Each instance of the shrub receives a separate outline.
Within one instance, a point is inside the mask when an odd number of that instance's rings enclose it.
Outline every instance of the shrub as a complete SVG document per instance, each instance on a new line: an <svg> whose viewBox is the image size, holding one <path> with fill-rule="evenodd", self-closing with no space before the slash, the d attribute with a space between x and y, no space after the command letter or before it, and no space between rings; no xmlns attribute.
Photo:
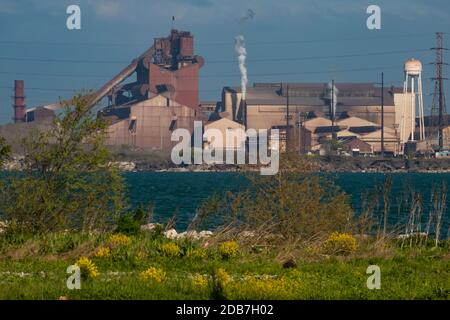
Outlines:
<svg viewBox="0 0 450 320"><path fill-rule="evenodd" d="M285 153L280 159L280 167L278 173L273 176L262 176L253 172L245 175L249 182L247 188L239 192L230 192L213 196L202 204L190 226L193 229L201 229L214 222L230 232L238 234L242 231L251 230L261 236L251 238L252 245L260 242L264 244L270 243L276 245L308 241L312 238L327 235L334 231L345 232L353 227L352 211L348 196L328 178L317 174L314 168L314 163L296 155Z"/></svg>
<svg viewBox="0 0 450 320"><path fill-rule="evenodd" d="M156 223L154 227L151 231L150 234L150 238L153 240L160 241L164 241L162 240L166 239L165 234L164 235L165 230L164 226L162 224Z"/></svg>
<svg viewBox="0 0 450 320"><path fill-rule="evenodd" d="M110 257L111 253L111 249L108 247L100 247L96 253L95 256L99 258L105 258Z"/></svg>
<svg viewBox="0 0 450 320"><path fill-rule="evenodd" d="M176 243L170 242L168 243L163 244L160 246L160 250L163 255L169 257L179 257L180 255L180 248Z"/></svg>
<svg viewBox="0 0 450 320"><path fill-rule="evenodd" d="M132 239L128 236L123 234L114 234L109 237L108 242L111 246L128 246L132 243Z"/></svg>
<svg viewBox="0 0 450 320"><path fill-rule="evenodd" d="M222 268L218 268L215 272L215 280L224 286L230 283L232 280L231 276Z"/></svg>
<svg viewBox="0 0 450 320"><path fill-rule="evenodd" d="M303 286L299 278L291 278L284 276L277 278L248 276L242 281L236 281L227 286L226 293L228 299L250 299L255 300L280 299L284 300L289 299L298 299L300 291Z"/></svg>
<svg viewBox="0 0 450 320"><path fill-rule="evenodd" d="M219 247L219 254L220 254L222 258L227 259L232 258L238 255L239 251L239 246L237 242L235 241L229 241L222 243Z"/></svg>
<svg viewBox="0 0 450 320"><path fill-rule="evenodd" d="M155 268L156 267L151 267L141 273L141 278L145 280L150 280L158 282L162 282L165 279L166 275L166 274L163 269Z"/></svg>
<svg viewBox="0 0 450 320"><path fill-rule="evenodd" d="M188 248L186 253L186 257L188 258L195 259L203 259L207 258L207 252L205 249L201 248Z"/></svg>
<svg viewBox="0 0 450 320"><path fill-rule="evenodd" d="M133 216L129 215L129 214L121 216L118 221L117 226L115 230L116 233L120 233L128 235L136 235L140 233L140 229L142 224L143 224L144 218L144 212L142 208L137 208Z"/></svg>
<svg viewBox="0 0 450 320"><path fill-rule="evenodd" d="M346 233L333 232L326 240L323 246L324 251L330 254L345 255L353 253L357 250L358 246L357 240L353 235Z"/></svg>
<svg viewBox="0 0 450 320"><path fill-rule="evenodd" d="M226 287L232 280L231 276L222 268L217 268L219 269L214 270L212 275L213 283L213 289L211 293L211 298L214 300L222 300L226 299Z"/></svg>
<svg viewBox="0 0 450 320"><path fill-rule="evenodd" d="M192 283L195 287L206 288L208 285L208 277L204 275L199 274L195 274L193 278L192 279Z"/></svg>
<svg viewBox="0 0 450 320"><path fill-rule="evenodd" d="M11 222L9 230L15 233L43 234L71 229L89 232L96 230L109 230L111 225L122 211L125 200L123 196L124 182L116 167L112 161L112 157L104 143L107 132L107 125L104 119L94 117L90 111L89 105L90 97L79 94L65 104L65 113L55 118L53 124L41 130L35 130L24 139L22 144L24 156L24 170L16 174L12 173L0 180L0 210L3 218Z"/></svg>
<svg viewBox="0 0 450 320"><path fill-rule="evenodd" d="M4 161L8 159L10 157L11 153L11 146L7 144L5 139L4 138L0 136L0 166L2 166Z"/></svg>
<svg viewBox="0 0 450 320"><path fill-rule="evenodd" d="M80 268L81 276L84 278L94 278L98 276L98 271L97 267L89 258L85 257L80 257L75 264L76 265Z"/></svg>

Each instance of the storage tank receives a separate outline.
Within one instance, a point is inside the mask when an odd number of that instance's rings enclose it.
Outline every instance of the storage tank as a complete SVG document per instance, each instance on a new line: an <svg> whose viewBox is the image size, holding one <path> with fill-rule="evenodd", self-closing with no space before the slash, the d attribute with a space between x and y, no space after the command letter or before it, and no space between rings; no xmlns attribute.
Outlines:
<svg viewBox="0 0 450 320"><path fill-rule="evenodd" d="M419 60L415 59L411 58L413 59L406 60L404 68L405 68L405 73L407 73L412 76L418 76L421 74L422 70L422 64Z"/></svg>

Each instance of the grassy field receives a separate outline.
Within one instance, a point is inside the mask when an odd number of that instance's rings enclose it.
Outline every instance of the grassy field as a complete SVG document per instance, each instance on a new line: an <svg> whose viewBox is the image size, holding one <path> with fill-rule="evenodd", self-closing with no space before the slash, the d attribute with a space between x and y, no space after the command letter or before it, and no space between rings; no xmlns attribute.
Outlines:
<svg viewBox="0 0 450 320"><path fill-rule="evenodd" d="M69 299L450 299L450 251L446 242L439 248L428 246L402 248L394 240L375 247L371 240L359 241L357 249L346 255L325 254L320 248L306 248L296 256L296 265L287 269L278 249L241 246L235 240L216 245L210 241L172 241L148 233L136 236L85 235L64 233L24 239L0 239L0 299L58 299L62 297ZM65 284L69 275L65 272L68 266L76 263L80 257L88 257L93 264L89 268L82 268L81 290L69 290ZM369 290L366 285L369 275L365 272L369 265L378 265L381 269L381 289Z"/></svg>

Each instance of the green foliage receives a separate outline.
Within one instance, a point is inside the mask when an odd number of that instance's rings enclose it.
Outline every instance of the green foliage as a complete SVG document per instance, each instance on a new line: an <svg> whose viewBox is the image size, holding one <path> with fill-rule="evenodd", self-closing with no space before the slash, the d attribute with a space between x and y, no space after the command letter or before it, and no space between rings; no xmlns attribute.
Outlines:
<svg viewBox="0 0 450 320"><path fill-rule="evenodd" d="M121 216L118 220L116 229L115 230L116 233L120 233L130 235L136 235L141 232L140 231L141 226L143 223L145 214L143 209L141 208L137 208L133 216L129 215L125 215Z"/></svg>
<svg viewBox="0 0 450 320"><path fill-rule="evenodd" d="M237 256L239 252L239 246L237 242L235 241L228 241L221 244L218 249L219 253L223 259L229 259L233 258Z"/></svg>
<svg viewBox="0 0 450 320"><path fill-rule="evenodd" d="M236 193L229 193L210 198L200 209L191 227L196 228L207 224L212 221L217 222L228 228L232 227L239 232L243 230L250 230L259 234L257 239L266 240L270 238L272 242L284 243L288 241L296 242L300 240L309 240L313 237L325 236L335 231L344 232L349 229L353 228L352 211L347 195L335 186L333 182L321 176L314 172L312 163L297 156L287 154L280 161L280 170L275 176L262 176L258 174L248 175L250 186L247 190Z"/></svg>
<svg viewBox="0 0 450 320"><path fill-rule="evenodd" d="M159 241L163 241L165 238L164 233L165 231L164 226L158 223L156 223L154 229L149 232L150 236L153 240Z"/></svg>
<svg viewBox="0 0 450 320"><path fill-rule="evenodd" d="M11 153L11 147L7 144L5 139L2 137L0 137L0 167L6 159L9 158L9 157Z"/></svg>
<svg viewBox="0 0 450 320"><path fill-rule="evenodd" d="M356 239L353 235L345 233L334 232L328 237L324 243L323 248L326 253L330 254L343 255L347 255L355 252L358 247L358 243Z"/></svg>
<svg viewBox="0 0 450 320"><path fill-rule="evenodd" d="M73 299L275 299L450 299L450 274L449 247L400 249L396 246L390 257L377 256L369 247L361 256L350 256L311 261L300 259L297 268L285 270L274 258L278 253L278 249L256 254L244 250L232 260L223 260L219 255L193 259L184 256L175 259L159 253L161 243L152 239L147 232L131 237L131 244L111 248L111 255L99 258L94 254L110 240L109 234L100 233L96 234L66 233L65 232L31 237L22 244L4 244L4 234L0 234L0 245L5 246L0 252L0 273L2 277L0 284L0 299L58 299L61 295ZM82 283L82 290L68 290L66 268L83 257L89 258L82 263L97 276ZM367 279L366 268L373 264L379 265L383 272L381 290L368 290L366 286ZM165 276L162 282L143 280L140 275L150 267L164 271ZM199 248L201 243L192 243L192 248ZM193 279L201 280L197 285L193 286ZM12 251L16 254L12 257L6 258ZM375 237L370 240L376 242Z"/></svg>
<svg viewBox="0 0 450 320"><path fill-rule="evenodd" d="M117 170L111 163L111 157L104 145L107 124L91 115L88 108L89 96L77 95L65 108L64 115L55 119L51 128L45 131L36 131L23 140L25 170L15 175L11 175L0 182L0 210L10 222L7 232L20 233L44 233L69 229L87 231L107 229L123 209L123 181Z"/></svg>

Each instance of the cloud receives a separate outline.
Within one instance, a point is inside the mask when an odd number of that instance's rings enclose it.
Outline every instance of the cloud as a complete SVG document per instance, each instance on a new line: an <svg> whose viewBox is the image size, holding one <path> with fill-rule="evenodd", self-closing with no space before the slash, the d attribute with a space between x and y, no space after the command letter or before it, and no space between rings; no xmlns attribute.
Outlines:
<svg viewBox="0 0 450 320"><path fill-rule="evenodd" d="M121 5L119 2L115 1L96 1L94 5L95 6L94 8L97 15L101 17L107 18L111 18L120 16L122 11Z"/></svg>

